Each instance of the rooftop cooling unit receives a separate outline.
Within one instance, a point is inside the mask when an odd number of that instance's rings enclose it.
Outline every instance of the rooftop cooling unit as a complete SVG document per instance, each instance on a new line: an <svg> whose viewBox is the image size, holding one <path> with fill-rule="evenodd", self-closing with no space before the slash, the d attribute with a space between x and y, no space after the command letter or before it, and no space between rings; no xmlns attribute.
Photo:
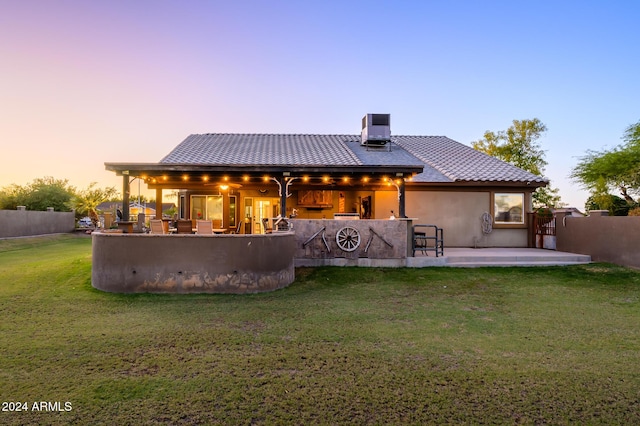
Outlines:
<svg viewBox="0 0 640 426"><path fill-rule="evenodd" d="M372 146L384 146L391 140L390 129L390 114L366 114L362 119L361 145Z"/></svg>

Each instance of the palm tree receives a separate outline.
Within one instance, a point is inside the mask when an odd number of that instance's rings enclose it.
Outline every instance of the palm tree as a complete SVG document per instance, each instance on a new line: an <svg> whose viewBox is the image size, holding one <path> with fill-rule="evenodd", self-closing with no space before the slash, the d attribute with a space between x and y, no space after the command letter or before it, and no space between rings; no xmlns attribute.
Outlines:
<svg viewBox="0 0 640 426"><path fill-rule="evenodd" d="M96 184L94 181L85 190L81 190L73 196L69 204L71 208L75 209L77 215L82 216L89 216L94 226L97 226L99 219L97 209L99 204L114 197L117 193L116 188L112 187L104 188L106 189L95 188Z"/></svg>

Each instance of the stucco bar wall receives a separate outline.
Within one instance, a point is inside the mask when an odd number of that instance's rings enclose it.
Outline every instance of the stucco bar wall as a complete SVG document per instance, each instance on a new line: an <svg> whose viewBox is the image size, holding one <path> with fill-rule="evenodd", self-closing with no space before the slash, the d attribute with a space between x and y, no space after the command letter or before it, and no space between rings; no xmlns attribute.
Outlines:
<svg viewBox="0 0 640 426"><path fill-rule="evenodd" d="M412 253L411 234L412 221L408 219L398 220L336 220L292 219L296 240L295 254L297 266L343 265L348 266L370 266L364 259L387 261L374 263L378 266L405 266L407 257ZM340 248L335 237L345 227L357 230L360 240L359 245L352 251L346 251Z"/></svg>
<svg viewBox="0 0 640 426"><path fill-rule="evenodd" d="M92 286L103 291L125 293L222 293L241 294L271 291L288 286L295 280L294 260L295 238L293 233L285 232L263 235L162 235L140 234L114 234L97 232L92 234L92 249L93 255Z"/></svg>

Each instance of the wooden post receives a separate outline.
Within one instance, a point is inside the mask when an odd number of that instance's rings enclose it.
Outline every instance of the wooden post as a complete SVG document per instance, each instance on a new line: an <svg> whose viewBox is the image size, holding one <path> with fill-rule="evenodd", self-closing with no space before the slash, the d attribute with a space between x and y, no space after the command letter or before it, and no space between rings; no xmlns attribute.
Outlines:
<svg viewBox="0 0 640 426"><path fill-rule="evenodd" d="M405 211L405 182L403 177L401 180L400 178L400 182L398 185L398 197L399 205L398 212L399 218L405 218L407 217Z"/></svg>
<svg viewBox="0 0 640 426"><path fill-rule="evenodd" d="M155 219L162 219L162 206L163 202L162 195L162 189L158 188L156 190L156 197L155 210L156 212Z"/></svg>
<svg viewBox="0 0 640 426"><path fill-rule="evenodd" d="M130 188L129 175L127 171L126 175L123 171L123 196L122 217L122 221L130 221L130 211L129 207L130 201Z"/></svg>
<svg viewBox="0 0 640 426"><path fill-rule="evenodd" d="M285 177L282 176L278 178L279 180L281 192L280 197L280 215L284 218L286 218L286 187L287 181Z"/></svg>

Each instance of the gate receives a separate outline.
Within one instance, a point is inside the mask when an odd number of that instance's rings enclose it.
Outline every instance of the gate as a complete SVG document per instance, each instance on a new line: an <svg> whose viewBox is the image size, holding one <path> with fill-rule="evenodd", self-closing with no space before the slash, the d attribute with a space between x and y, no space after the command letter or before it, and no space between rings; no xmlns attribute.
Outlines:
<svg viewBox="0 0 640 426"><path fill-rule="evenodd" d="M542 210L533 214L533 230L534 234L535 248L542 248L556 250L556 216L548 210Z"/></svg>

